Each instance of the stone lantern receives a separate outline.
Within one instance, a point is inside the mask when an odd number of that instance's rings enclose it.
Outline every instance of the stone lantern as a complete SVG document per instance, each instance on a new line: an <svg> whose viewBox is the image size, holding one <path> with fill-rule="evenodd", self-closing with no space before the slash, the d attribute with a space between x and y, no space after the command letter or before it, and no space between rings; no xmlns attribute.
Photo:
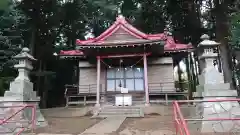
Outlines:
<svg viewBox="0 0 240 135"><path fill-rule="evenodd" d="M209 36L205 34L201 36L202 42L199 43L198 48L200 52L200 54L199 58L201 62L201 65L202 69L201 74L199 77L199 83L202 84L211 84L220 83L224 83L224 79L222 73L220 73L214 65L214 61L218 58L218 53L215 51L220 43L218 43L212 40L209 40Z"/></svg>
<svg viewBox="0 0 240 135"><path fill-rule="evenodd" d="M17 69L19 74L18 75L15 80L21 80L30 81L29 78L29 71L30 71L33 69L32 65L32 61L36 61L36 59L32 58L34 57L29 54L29 49L27 48L23 48L21 52L21 53L14 57L15 59L19 60L19 63L14 66Z"/></svg>
<svg viewBox="0 0 240 135"><path fill-rule="evenodd" d="M36 104L37 108L36 112L36 116L37 126L45 126L48 124L47 123L42 115L38 106L38 101L39 103L40 99L37 95L35 91L33 91L33 83L30 81L29 76L29 72L33 69L32 64L33 61L37 61L29 53L29 49L24 47L20 53L21 54L16 55L14 58L19 61L14 67L18 70L18 75L15 79L15 80L10 83L10 87L9 91L6 91L3 98L4 104L5 105L10 106L15 105L34 104ZM24 109L24 114L27 118L25 119L31 119L31 115L29 111L29 109Z"/></svg>
<svg viewBox="0 0 240 135"><path fill-rule="evenodd" d="M212 101L218 99L233 99L237 97L237 90L230 90L230 83L224 83L224 79L223 76L214 65L214 61L218 57L218 53L213 50L220 44L216 42L209 39L209 35L203 34L205 35L201 36L202 42L200 42L198 48L200 52L199 58L201 61L200 66L203 68L199 76L199 84L196 89L196 92L193 94L195 99L201 99L206 101L210 100ZM222 102L201 102L196 103L196 115L203 119L209 119L228 118L232 118L239 114L240 110L238 102L234 101L235 102L229 101ZM203 120L199 126L200 131L205 133L218 132L224 132L226 133L233 129L239 130L240 128L234 126L235 123L232 121L211 121Z"/></svg>

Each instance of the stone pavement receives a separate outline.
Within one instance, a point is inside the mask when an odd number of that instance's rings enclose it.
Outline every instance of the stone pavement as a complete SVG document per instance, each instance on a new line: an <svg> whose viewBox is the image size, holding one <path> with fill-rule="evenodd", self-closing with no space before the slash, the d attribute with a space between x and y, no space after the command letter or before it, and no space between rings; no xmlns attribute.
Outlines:
<svg viewBox="0 0 240 135"><path fill-rule="evenodd" d="M79 135L91 135L89 134L93 135L95 134L100 135L104 135L109 134L115 131L119 128L126 118L127 117L122 117L118 116L120 117L109 117L103 120L97 124L90 128L86 130L82 133Z"/></svg>
<svg viewBox="0 0 240 135"><path fill-rule="evenodd" d="M37 134L31 133L27 133L25 134L20 134L23 135L73 135L71 134L51 134L45 133Z"/></svg>
<svg viewBox="0 0 240 135"><path fill-rule="evenodd" d="M73 135L71 134L48 134L40 133L42 134L37 134L40 135Z"/></svg>

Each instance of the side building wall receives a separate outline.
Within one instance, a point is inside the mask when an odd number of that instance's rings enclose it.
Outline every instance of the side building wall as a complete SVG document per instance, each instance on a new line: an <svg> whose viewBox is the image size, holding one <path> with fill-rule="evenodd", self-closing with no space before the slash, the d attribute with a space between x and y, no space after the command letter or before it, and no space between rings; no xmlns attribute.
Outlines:
<svg viewBox="0 0 240 135"><path fill-rule="evenodd" d="M148 76L149 88L149 92L164 91L176 91L175 86L174 79L173 62L172 57L163 57L159 58L152 58L148 60Z"/></svg>
<svg viewBox="0 0 240 135"><path fill-rule="evenodd" d="M90 89L91 94L92 93L96 93L96 82L97 72L96 65L91 64L90 65L88 61L79 61L79 83L80 89L78 89L82 92L87 91L85 90ZM100 89L103 93L105 90L105 84L106 72L104 67L101 67L101 75L100 73L101 79L101 87Z"/></svg>

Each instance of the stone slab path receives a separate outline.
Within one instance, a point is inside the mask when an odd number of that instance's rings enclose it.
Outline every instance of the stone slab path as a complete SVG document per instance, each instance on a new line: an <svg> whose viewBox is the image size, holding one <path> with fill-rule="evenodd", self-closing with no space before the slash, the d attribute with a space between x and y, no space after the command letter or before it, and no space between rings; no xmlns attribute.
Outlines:
<svg viewBox="0 0 240 135"><path fill-rule="evenodd" d="M32 133L24 133L20 135L74 135L72 134L57 134L43 133L38 134ZM10 135L10 134L9 133L9 135ZM12 134L11 133L11 135L12 135Z"/></svg>
<svg viewBox="0 0 240 135"><path fill-rule="evenodd" d="M126 118L127 117L108 117L97 124L88 129L87 129L82 133L79 135L104 135L109 134L115 131L119 128Z"/></svg>

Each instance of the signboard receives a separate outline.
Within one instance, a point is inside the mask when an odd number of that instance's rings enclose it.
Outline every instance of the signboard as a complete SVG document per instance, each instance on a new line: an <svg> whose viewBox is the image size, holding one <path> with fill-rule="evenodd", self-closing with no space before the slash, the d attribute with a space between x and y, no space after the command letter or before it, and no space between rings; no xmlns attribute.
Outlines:
<svg viewBox="0 0 240 135"><path fill-rule="evenodd" d="M120 88L121 92L122 93L128 93L128 88L124 88L122 87Z"/></svg>

